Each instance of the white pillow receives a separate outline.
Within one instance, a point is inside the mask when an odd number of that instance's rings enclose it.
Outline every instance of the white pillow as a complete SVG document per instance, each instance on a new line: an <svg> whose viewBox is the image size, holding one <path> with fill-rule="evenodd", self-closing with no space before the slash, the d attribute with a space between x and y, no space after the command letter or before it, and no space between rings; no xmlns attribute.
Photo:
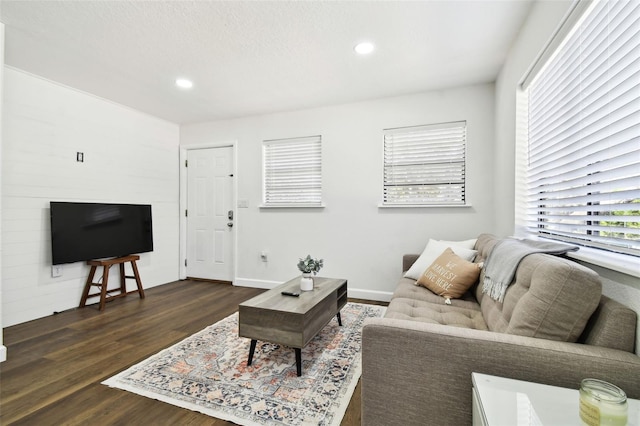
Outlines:
<svg viewBox="0 0 640 426"><path fill-rule="evenodd" d="M405 274L404 277L411 278L417 281L424 272L447 248L451 248L454 253L465 260L473 261L478 251L466 248L470 244L470 240L460 242L442 241L434 240L430 239L422 254L420 256ZM456 245L462 242L462 246Z"/></svg>
<svg viewBox="0 0 640 426"><path fill-rule="evenodd" d="M476 239L472 239L461 241L454 241L436 240L436 241L454 246L465 248L471 250L473 250L477 241L477 237Z"/></svg>

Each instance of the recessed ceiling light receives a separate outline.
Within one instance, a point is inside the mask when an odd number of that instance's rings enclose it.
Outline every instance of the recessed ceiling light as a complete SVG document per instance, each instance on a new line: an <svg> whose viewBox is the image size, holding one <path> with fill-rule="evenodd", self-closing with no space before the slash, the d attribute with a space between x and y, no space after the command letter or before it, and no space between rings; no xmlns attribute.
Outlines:
<svg viewBox="0 0 640 426"><path fill-rule="evenodd" d="M193 84L194 83L190 80L182 78L178 78L177 80L176 78L176 85L181 88L186 89L192 88Z"/></svg>
<svg viewBox="0 0 640 426"><path fill-rule="evenodd" d="M369 42L361 42L354 47L354 49L358 54L362 54L363 55L371 53L375 48L373 44Z"/></svg>

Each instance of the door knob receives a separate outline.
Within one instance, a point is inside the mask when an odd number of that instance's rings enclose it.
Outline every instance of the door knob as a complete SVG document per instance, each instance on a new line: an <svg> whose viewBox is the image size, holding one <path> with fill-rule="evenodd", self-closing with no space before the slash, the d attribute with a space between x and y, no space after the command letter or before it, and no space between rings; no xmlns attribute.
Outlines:
<svg viewBox="0 0 640 426"><path fill-rule="evenodd" d="M229 228L233 227L233 222L228 222L227 225Z"/></svg>

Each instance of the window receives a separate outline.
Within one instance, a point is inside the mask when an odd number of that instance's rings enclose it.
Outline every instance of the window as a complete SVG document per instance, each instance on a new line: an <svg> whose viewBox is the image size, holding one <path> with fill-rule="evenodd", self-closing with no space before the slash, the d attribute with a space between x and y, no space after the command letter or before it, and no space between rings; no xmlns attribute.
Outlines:
<svg viewBox="0 0 640 426"><path fill-rule="evenodd" d="M263 180L264 184L263 207L321 207L322 197L321 150L321 136L263 141Z"/></svg>
<svg viewBox="0 0 640 426"><path fill-rule="evenodd" d="M466 121L403 128L389 129L384 131L384 166L383 205L398 206L440 206L465 205L465 179Z"/></svg>
<svg viewBox="0 0 640 426"><path fill-rule="evenodd" d="M562 43L531 81L524 94L528 104L528 161L527 168L526 223L528 230L538 236L640 257L640 3L635 1L594 1Z"/></svg>

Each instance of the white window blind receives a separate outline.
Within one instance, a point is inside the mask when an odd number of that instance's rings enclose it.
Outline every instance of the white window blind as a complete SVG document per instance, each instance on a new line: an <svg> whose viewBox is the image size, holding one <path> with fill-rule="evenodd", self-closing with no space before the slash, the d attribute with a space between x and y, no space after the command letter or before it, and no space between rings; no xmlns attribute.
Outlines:
<svg viewBox="0 0 640 426"><path fill-rule="evenodd" d="M640 1L596 1L528 87L528 135L529 157L527 175L527 225L530 231L540 236L612 251L640 256Z"/></svg>
<svg viewBox="0 0 640 426"><path fill-rule="evenodd" d="M264 197L263 202L264 206L320 206L322 201L321 136L311 136L298 138L264 141L263 146Z"/></svg>
<svg viewBox="0 0 640 426"><path fill-rule="evenodd" d="M383 205L465 205L465 164L466 142L466 121L403 128L389 129L384 131L384 166Z"/></svg>

